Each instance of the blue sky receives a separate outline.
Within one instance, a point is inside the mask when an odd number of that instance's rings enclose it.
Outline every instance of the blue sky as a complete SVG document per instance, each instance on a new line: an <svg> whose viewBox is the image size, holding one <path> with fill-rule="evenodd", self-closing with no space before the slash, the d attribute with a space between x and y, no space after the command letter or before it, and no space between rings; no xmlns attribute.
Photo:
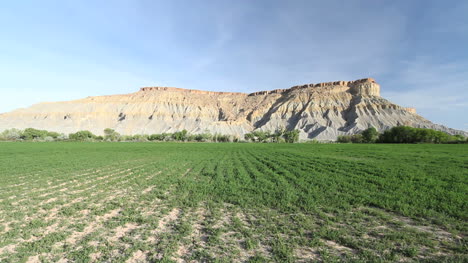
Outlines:
<svg viewBox="0 0 468 263"><path fill-rule="evenodd" d="M0 8L0 113L40 102L76 99L88 96L131 93L143 86L172 86L192 89L249 92L290 87L299 84L373 77L381 84L383 97L403 106L417 107L418 113L432 121L455 128L468 130L468 15L468 1L416 1L369 0L365 1L301 1L247 0L225 1L221 0L121 1L5 1Z"/></svg>

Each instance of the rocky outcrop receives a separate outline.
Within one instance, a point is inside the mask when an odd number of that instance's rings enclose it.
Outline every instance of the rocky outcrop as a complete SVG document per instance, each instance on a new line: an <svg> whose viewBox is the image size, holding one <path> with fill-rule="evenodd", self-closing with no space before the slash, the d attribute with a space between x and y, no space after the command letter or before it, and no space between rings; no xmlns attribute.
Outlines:
<svg viewBox="0 0 468 263"><path fill-rule="evenodd" d="M79 130L88 130L100 135L105 128L112 128L123 134L148 134L179 131L185 129L192 133L206 132L228 134L240 137L254 130L264 130L273 131L281 127L289 129L300 129L300 139L334 140L339 135L355 134L371 126L381 131L399 125L437 129L452 134L468 134L435 124L416 114L416 110L412 108L405 108L392 103L380 97L380 86L371 78L353 81L341 81L301 85L290 88L256 92L250 94L230 92L216 92L184 89L169 87L145 87L133 94L92 97L74 101L37 104L25 109L20 109L0 115L0 130L11 128L25 129L29 127L67 133L75 132Z"/></svg>
<svg viewBox="0 0 468 263"><path fill-rule="evenodd" d="M416 114L417 114L416 108L406 107L404 109L411 113Z"/></svg>

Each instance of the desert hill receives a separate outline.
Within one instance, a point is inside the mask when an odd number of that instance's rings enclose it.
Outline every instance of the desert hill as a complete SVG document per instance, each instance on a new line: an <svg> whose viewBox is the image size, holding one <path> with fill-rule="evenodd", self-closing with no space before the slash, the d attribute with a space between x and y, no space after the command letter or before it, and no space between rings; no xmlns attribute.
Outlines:
<svg viewBox="0 0 468 263"><path fill-rule="evenodd" d="M242 93L201 91L167 87L145 87L134 93L122 95L100 96L65 102L42 103L0 115L0 131L11 128L23 129L28 127L66 133L82 130L89 130L96 134L102 134L105 128L112 128L122 134L149 134L179 131L185 129L193 134L205 132L227 134L242 137L246 133L257 129L273 131L281 127L289 129L300 129L300 139L335 140L338 135L355 134L371 126L381 131L399 125L436 129L452 134L468 134L444 126L435 124L418 115L415 109L402 107L392 103L380 96L380 87L371 77L354 81L341 81L295 86L288 89L255 92L250 94Z"/></svg>

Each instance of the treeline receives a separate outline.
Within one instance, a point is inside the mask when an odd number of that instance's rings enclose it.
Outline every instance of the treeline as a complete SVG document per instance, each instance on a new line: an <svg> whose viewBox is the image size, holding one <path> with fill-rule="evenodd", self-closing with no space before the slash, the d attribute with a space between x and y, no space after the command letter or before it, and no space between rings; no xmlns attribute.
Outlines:
<svg viewBox="0 0 468 263"><path fill-rule="evenodd" d="M263 131L256 131L245 134L243 139L236 136L219 134L212 134L207 132L199 134L189 134L187 130L171 133L166 133L146 135L122 135L110 128L104 130L104 136L98 136L87 130L66 134L30 128L24 130L12 129L3 131L0 135L0 141L89 141L134 142L169 141L192 142L246 142L269 143L295 143L299 141L299 130L291 130L279 129L275 132ZM353 135L338 136L337 142L342 143L468 143L468 139L461 135L450 135L443 132L430 129L416 128L405 126L397 126L380 133L373 127L367 129L361 133Z"/></svg>
<svg viewBox="0 0 468 263"><path fill-rule="evenodd" d="M255 131L251 133L248 133L244 135L244 139L247 141L254 142L273 142L278 143L283 142L290 143L294 143L299 141L299 130L294 130L288 131L282 128L280 128L273 133L268 131Z"/></svg>
<svg viewBox="0 0 468 263"><path fill-rule="evenodd" d="M160 141L179 141L202 142L239 142L239 137L229 135L205 133L199 134L189 134L187 130L183 130L178 132L146 135L122 135L112 129L108 128L104 130L104 136L96 135L89 131L85 130L74 133L67 134L52 132L44 130L40 130L31 128L24 129L26 130L11 129L3 131L0 135L0 140L7 141L92 141L133 142Z"/></svg>
<svg viewBox="0 0 468 263"><path fill-rule="evenodd" d="M199 134L189 134L187 130L184 130L172 133L166 133L146 135L122 135L112 129L108 128L104 130L104 135L100 136L96 135L89 131L85 130L69 134L63 134L30 128L24 130L12 129L6 130L0 133L0 140L5 141L85 141L96 142L100 141L121 142L173 141L188 142L239 142L243 141L237 136L218 134L212 134L207 132ZM299 130L289 131L285 131L281 130L274 133L259 131L254 132L245 136L245 141L258 142L297 142L299 137Z"/></svg>
<svg viewBox="0 0 468 263"><path fill-rule="evenodd" d="M432 129L416 128L405 126L397 126L380 133L373 127L366 129L362 133L353 135L338 136L337 141L341 143L468 143L468 139L461 135L450 135L446 133Z"/></svg>

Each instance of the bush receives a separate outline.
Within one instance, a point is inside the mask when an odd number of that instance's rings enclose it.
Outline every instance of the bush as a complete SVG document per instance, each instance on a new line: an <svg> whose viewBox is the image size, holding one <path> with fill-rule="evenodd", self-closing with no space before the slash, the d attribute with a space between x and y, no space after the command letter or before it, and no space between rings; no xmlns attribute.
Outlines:
<svg viewBox="0 0 468 263"><path fill-rule="evenodd" d="M104 131L104 138L107 141L119 141L121 136L119 136L121 135L114 130L109 128L106 128Z"/></svg>
<svg viewBox="0 0 468 263"><path fill-rule="evenodd" d="M61 141L68 140L69 138L69 136L65 134L60 134L56 139L56 140Z"/></svg>
<svg viewBox="0 0 468 263"><path fill-rule="evenodd" d="M268 139L270 134L267 132L262 131L258 130L260 131L255 131L251 134L253 134L253 136L257 142L267 142L267 138Z"/></svg>
<svg viewBox="0 0 468 263"><path fill-rule="evenodd" d="M202 134L198 134L194 135L193 139L198 142L207 142L211 140L212 140L213 136L212 134L208 133L200 133Z"/></svg>
<svg viewBox="0 0 468 263"><path fill-rule="evenodd" d="M231 139L229 135L215 134L214 134L212 138L214 142L231 142Z"/></svg>
<svg viewBox="0 0 468 263"><path fill-rule="evenodd" d="M373 127L370 127L362 132L363 141L367 143L373 143L377 141L379 134L377 130Z"/></svg>
<svg viewBox="0 0 468 263"><path fill-rule="evenodd" d="M246 133L243 138L247 141L258 142L286 142L291 143L298 142L299 138L299 130L295 130L287 131L282 128L279 128L281 129L277 129L274 133L272 133L268 131L262 131L258 130L251 133Z"/></svg>
<svg viewBox="0 0 468 263"><path fill-rule="evenodd" d="M364 142L364 138L362 134L356 134L352 135L346 135L338 136L337 141L337 142L344 143L362 143Z"/></svg>
<svg viewBox="0 0 468 263"><path fill-rule="evenodd" d="M164 141L166 139L167 135L168 134L153 134L149 136L148 135L148 140L153 141Z"/></svg>
<svg viewBox="0 0 468 263"><path fill-rule="evenodd" d="M32 128L26 128L22 133L21 138L24 140L39 140L44 139L47 137L57 138L59 135L59 133L54 132L50 132L46 130L40 130Z"/></svg>
<svg viewBox="0 0 468 263"><path fill-rule="evenodd" d="M345 135L340 135L339 137L338 135L337 142L342 143L351 143L351 136Z"/></svg>
<svg viewBox="0 0 468 263"><path fill-rule="evenodd" d="M342 136L338 136L337 141L341 143L347 143L351 142L356 143L364 143L362 142L370 143L374 142L383 143L464 143L465 138L461 135L456 135L452 136L443 132L430 129L416 128L405 126L396 126L378 135L377 130L372 127L364 131L360 134Z"/></svg>
<svg viewBox="0 0 468 263"><path fill-rule="evenodd" d="M144 142L148 141L149 136L144 134L139 134L141 135L134 135L132 140L136 142Z"/></svg>
<svg viewBox="0 0 468 263"><path fill-rule="evenodd" d="M381 134L378 141L382 143L446 143L455 140L456 136L451 136L443 132L430 129L416 128L405 126L398 126L390 129Z"/></svg>
<svg viewBox="0 0 468 263"><path fill-rule="evenodd" d="M172 138L177 141L186 141L188 137L187 134L188 133L187 130L183 129L185 130L179 131L181 132L176 132L172 134Z"/></svg>
<svg viewBox="0 0 468 263"><path fill-rule="evenodd" d="M75 133L69 134L69 139L72 140L81 141L85 141L92 140L96 138L96 135L95 135L89 131L85 130L83 131L79 131Z"/></svg>
<svg viewBox="0 0 468 263"><path fill-rule="evenodd" d="M299 130L295 129L295 130L285 132L284 135L285 141L289 143L293 143L298 142L299 138Z"/></svg>
<svg viewBox="0 0 468 263"><path fill-rule="evenodd" d="M244 139L247 141L253 141L254 143L255 139L255 135L254 137L253 133L247 133L244 135Z"/></svg>
<svg viewBox="0 0 468 263"><path fill-rule="evenodd" d="M362 143L364 142L364 138L362 134L354 134L356 135L352 135L351 138L351 142L354 143Z"/></svg>
<svg viewBox="0 0 468 263"><path fill-rule="evenodd" d="M17 129L8 129L4 131L0 134L0 140L7 140L11 141L20 140L22 136L22 131Z"/></svg>
<svg viewBox="0 0 468 263"><path fill-rule="evenodd" d="M50 136L48 136L44 138L44 141L49 142L53 142L54 140L54 138Z"/></svg>

